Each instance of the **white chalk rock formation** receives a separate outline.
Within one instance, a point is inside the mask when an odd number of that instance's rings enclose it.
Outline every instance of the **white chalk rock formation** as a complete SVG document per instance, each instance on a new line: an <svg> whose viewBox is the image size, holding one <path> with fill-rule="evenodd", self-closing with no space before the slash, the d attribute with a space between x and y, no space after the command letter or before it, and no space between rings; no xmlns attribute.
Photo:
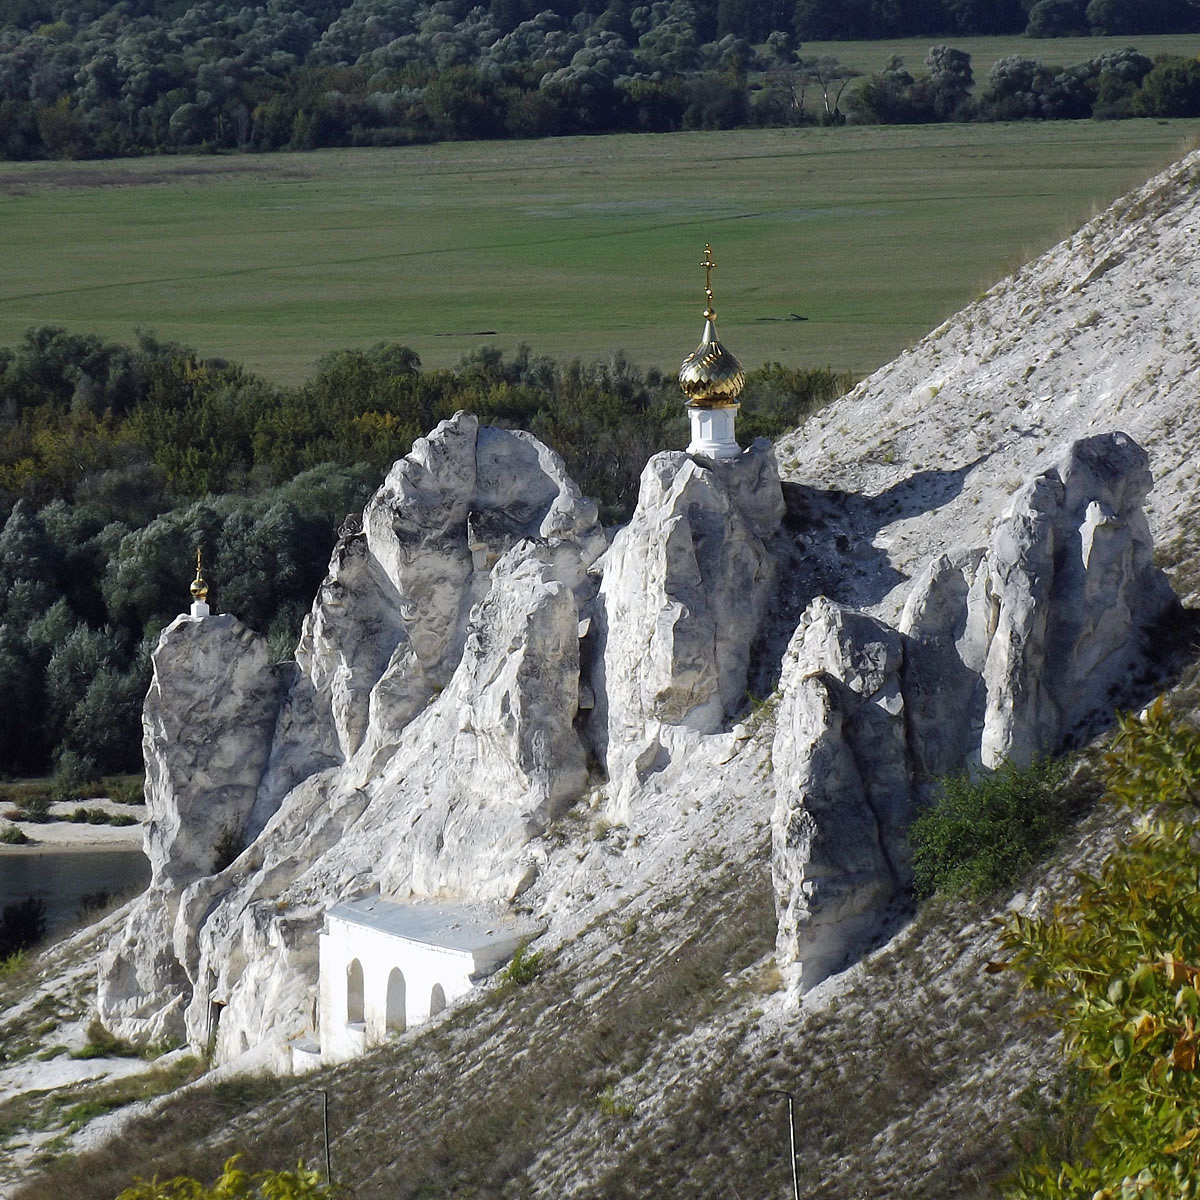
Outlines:
<svg viewBox="0 0 1200 1200"><path fill-rule="evenodd" d="M897 631L867 615L840 608L822 596L807 609L786 653L772 756L776 792L772 863L779 923L778 953L785 980L793 988L806 989L843 966L848 950L876 934L888 905L901 894L910 879L905 834L911 811L904 705L900 682L904 658L903 640Z"/></svg>
<svg viewBox="0 0 1200 1200"><path fill-rule="evenodd" d="M625 818L630 797L649 775L664 768L675 746L687 743L687 734L707 734L722 728L728 715L744 704L751 645L758 631L776 566L768 544L778 530L785 508L772 447L762 438L738 458L715 466L677 451L653 456L642 473L637 507L629 524L619 531L602 563L603 577L596 605L596 710L592 734L609 773L617 812Z"/></svg>
<svg viewBox="0 0 1200 1200"><path fill-rule="evenodd" d="M121 1036L149 1042L182 1036L186 981L171 951L172 928L182 891L189 883L214 871L240 850L270 746L279 698L278 678L270 666L265 640L229 615L201 618L181 616L163 632L153 656L153 677L143 711L147 814L145 847L152 873L149 888L139 899L125 928L100 966L99 1001L107 1026Z"/></svg>
<svg viewBox="0 0 1200 1200"><path fill-rule="evenodd" d="M823 597L809 606L784 660L779 714L773 751L777 795L772 826L779 962L791 987L804 991L841 966L882 930L910 880L905 829L933 777L1012 761L1024 766L1038 753L1054 753L1110 722L1115 708L1136 698L1130 691L1145 663L1144 631L1177 602L1163 574L1153 564L1153 550L1142 507L1152 483L1146 453L1123 433L1076 441L1054 466L1022 489L996 523L987 548L939 555L913 586L898 632L868 615L839 608Z"/></svg>
<svg viewBox="0 0 1200 1200"><path fill-rule="evenodd" d="M1116 433L1076 441L1054 466L1021 489L995 525L987 549L938 556L912 587L899 627L919 645L906 680L915 756L926 777L979 764L991 769L1008 760L1023 766L1039 753L1056 753L1064 743L1108 722L1144 657L1143 631L1176 601L1164 574L1153 565L1153 547L1142 506L1153 484L1145 451L1124 434Z"/></svg>
<svg viewBox="0 0 1200 1200"><path fill-rule="evenodd" d="M242 630L209 664L175 624L147 705L147 762L152 781L163 779L149 834L157 909L139 913L138 937L121 938L107 957L99 1007L105 1023L138 1037L132 1016L160 1034L183 1032L197 1045L216 1039L218 1057L232 1057L275 1033L302 1033L311 1016L320 914L327 905L377 888L396 898L414 894L493 900L513 897L536 876L538 861L528 844L586 784L588 755L575 726L579 710L581 611L595 596L590 569L607 545L593 503L583 498L556 455L527 434L486 428L462 412L416 443L367 506L361 528L345 531L301 636L288 694L282 705L260 641ZM246 850L230 865L216 863L213 848L227 827L246 832ZM203 632L236 628L228 618L194 624Z"/></svg>
<svg viewBox="0 0 1200 1200"><path fill-rule="evenodd" d="M296 651L298 673L283 714L255 818L261 828L287 791L314 772L347 761L363 747L371 755L392 744L449 679L460 662L470 608L488 593L493 565L517 542L531 537L569 548L557 556L582 601L592 594L585 571L606 547L594 504L583 497L554 452L526 433L479 426L476 416L460 412L414 443L411 453L396 463L364 512L361 532L350 532L339 544Z"/></svg>

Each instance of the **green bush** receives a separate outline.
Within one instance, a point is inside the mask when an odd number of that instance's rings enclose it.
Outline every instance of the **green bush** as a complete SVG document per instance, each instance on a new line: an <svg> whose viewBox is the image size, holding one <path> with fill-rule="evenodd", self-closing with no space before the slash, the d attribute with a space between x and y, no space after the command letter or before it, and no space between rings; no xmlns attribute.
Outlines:
<svg viewBox="0 0 1200 1200"><path fill-rule="evenodd" d="M1007 763L995 771L978 777L959 776L942 779L934 803L914 821L909 835L913 853L914 890L921 899L938 892L984 897L1014 885L1025 870L1046 856L1085 802L1081 789L1066 785L1066 763L1042 757L1023 769Z"/></svg>
<svg viewBox="0 0 1200 1200"><path fill-rule="evenodd" d="M115 1057L146 1057L146 1051L133 1045L127 1041L116 1037L97 1020L93 1018L87 1029L87 1042L81 1047L70 1054L71 1058L80 1060Z"/></svg>
<svg viewBox="0 0 1200 1200"><path fill-rule="evenodd" d="M249 1174L237 1165L241 1155L226 1160L221 1177L209 1188L192 1178L181 1176L165 1181L140 1179L118 1196L116 1200L237 1200L321 1200L347 1194L340 1186L323 1182L317 1172L307 1169L302 1162L292 1171L267 1170Z"/></svg>
<svg viewBox="0 0 1200 1200"><path fill-rule="evenodd" d="M104 793L112 802L127 805L144 805L144 776L140 774L119 776L106 776L102 781Z"/></svg>
<svg viewBox="0 0 1200 1200"><path fill-rule="evenodd" d="M1062 1032L1061 1051L1080 1079L1054 1111L1050 1134L1023 1157L1004 1194L1012 1200L1124 1200L1178 1200L1200 1196L1200 982L1200 892L1197 888L1195 841L1200 802L1200 731L1183 715L1168 710L1161 699L1137 717L1124 717L1105 761L1105 801L1132 815L1100 867L1076 875L1077 889L1046 915L1010 914L1001 938L1008 961L989 964L988 971L1016 970L1025 984L1045 994L1047 1014Z"/></svg>
<svg viewBox="0 0 1200 1200"><path fill-rule="evenodd" d="M43 823L49 820L49 815L51 800L47 793L40 791L34 791L27 794L20 802L20 819L37 823Z"/></svg>
<svg viewBox="0 0 1200 1200"><path fill-rule="evenodd" d="M16 953L30 948L37 944L45 934L45 903L41 900L32 896L23 901L6 905L0 913L0 959L4 959Z"/></svg>
<svg viewBox="0 0 1200 1200"><path fill-rule="evenodd" d="M59 754L50 782L48 801L67 802L83 799L95 794L94 784L98 782L99 774L91 760L67 748ZM46 815L38 819L47 820L49 804L46 803Z"/></svg>
<svg viewBox="0 0 1200 1200"><path fill-rule="evenodd" d="M544 964L541 952L528 953L526 944L522 944L517 950L513 957L500 974L506 984L520 986L528 985L540 972Z"/></svg>
<svg viewBox="0 0 1200 1200"><path fill-rule="evenodd" d="M30 962L29 954L24 950L19 950L0 957L0 978L16 975Z"/></svg>
<svg viewBox="0 0 1200 1200"><path fill-rule="evenodd" d="M21 829L16 824L9 824L0 829L0 843L6 844L17 845L28 843L29 839Z"/></svg>

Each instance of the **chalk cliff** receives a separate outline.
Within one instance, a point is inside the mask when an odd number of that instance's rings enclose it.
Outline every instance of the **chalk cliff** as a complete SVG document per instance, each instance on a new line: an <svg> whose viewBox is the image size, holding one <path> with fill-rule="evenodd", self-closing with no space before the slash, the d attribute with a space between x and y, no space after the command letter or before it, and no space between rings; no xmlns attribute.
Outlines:
<svg viewBox="0 0 1200 1200"><path fill-rule="evenodd" d="M176 622L162 637L146 716L156 880L103 962L98 1002L104 1023L128 1038L214 1040L220 1061L252 1052L285 1066L287 1040L312 1034L316 935L326 906L366 892L515 904L544 922L547 944L565 945L600 914L645 893L680 899L701 860L747 866L769 836L780 967L791 990L803 992L854 958L902 909L909 875L904 830L934 776L1058 748L1092 732L1149 682L1144 635L1175 601L1152 559L1151 529L1174 539L1195 500L1186 465L1163 430L1194 425L1198 357L1171 308L1174 276L1153 290L1135 286L1151 241L1194 283L1197 156L994 293L776 448L757 444L726 465L669 452L646 464L636 514L609 542L556 455L527 435L483 428L462 413L417 443L339 542L290 666L274 668L233 621ZM1127 358L1093 347L1106 366L1094 385L1006 330L1022 312L1081 348L1102 323ZM1141 342L1087 307L1124 287L1166 332ZM597 824L592 842L563 833L563 814ZM225 680L221 705L200 698L196 680ZM1149 496L1151 459L1167 480ZM750 696L762 679L778 685L772 697ZM237 754L217 753L235 729ZM217 842L238 856L217 863Z"/></svg>
<svg viewBox="0 0 1200 1200"><path fill-rule="evenodd" d="M671 788L699 789L712 766L707 743L745 713L751 661L786 552L785 504L770 445L760 442L726 465L666 452L647 463L635 516L607 548L594 514L551 452L526 435L487 429L462 413L417 443L340 541L298 647L287 693L259 638L230 618L180 619L162 635L145 716L153 882L101 967L99 1012L114 1032L144 1039L185 1036L231 1058L257 1047L279 1064L286 1039L314 1032L315 938L324 908L359 893L510 901L529 890L546 858L541 835L593 783L609 818L627 826L662 795L649 781L670 767ZM1123 434L1083 440L1012 500L985 549L940 555L915 584L899 628L817 596L805 611L782 659L770 786L755 800L772 819L780 962L790 985L803 991L846 963L905 901L909 881L906 829L931 775L1056 749L1110 714L1139 658L1138 635L1173 599L1153 556L1141 505L1150 485L1146 454Z"/></svg>
<svg viewBox="0 0 1200 1200"><path fill-rule="evenodd" d="M1146 452L1123 433L1087 438L1071 445L1053 466L1021 489L995 523L987 547L940 554L913 584L898 628L820 597L804 614L786 655L774 749L773 869L780 920L778 951L788 982L802 990L819 982L876 934L891 907L903 902L911 882L906 830L935 777L1057 753L1110 724L1115 707L1134 699L1148 655L1146 633L1177 601L1163 573L1155 565L1142 505L1151 485Z"/></svg>

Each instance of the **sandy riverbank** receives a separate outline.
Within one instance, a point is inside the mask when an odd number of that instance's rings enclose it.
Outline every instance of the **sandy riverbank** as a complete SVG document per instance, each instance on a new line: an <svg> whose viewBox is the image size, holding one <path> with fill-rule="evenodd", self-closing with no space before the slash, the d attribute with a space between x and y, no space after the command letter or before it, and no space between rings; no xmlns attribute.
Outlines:
<svg viewBox="0 0 1200 1200"><path fill-rule="evenodd" d="M0 818L0 828L9 824L16 825L30 841L19 846L0 843L0 855L13 853L27 855L42 850L55 850L119 848L141 848L145 807L118 804L107 800L98 799L85 801L60 803L51 806L51 820L46 822L12 821ZM79 807L102 810L108 813L129 815L137 818L137 824L120 826L70 821L70 815Z"/></svg>

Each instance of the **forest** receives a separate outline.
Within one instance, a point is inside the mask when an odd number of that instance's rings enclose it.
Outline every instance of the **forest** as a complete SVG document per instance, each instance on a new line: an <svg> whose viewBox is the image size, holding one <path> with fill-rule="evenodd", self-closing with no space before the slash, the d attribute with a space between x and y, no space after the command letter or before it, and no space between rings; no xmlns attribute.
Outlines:
<svg viewBox="0 0 1200 1200"><path fill-rule="evenodd" d="M276 662L289 657L341 526L380 484L387 468L440 420L466 408L492 424L527 429L562 453L569 471L611 524L629 516L646 456L687 443L687 421L676 379L639 369L617 353L602 363L556 362L520 347L508 358L492 348L475 351L451 369L424 370L414 352L394 343L326 355L309 380L294 388L278 387L225 360L200 360L190 349L141 333L134 347L41 326L0 357L0 773L35 775L51 771L64 789L140 766L140 708L149 682L150 654L163 627L187 608L197 546L203 548L214 611L230 611L267 637ZM778 435L848 388L854 380L827 369L797 370L770 363L749 373L739 439Z"/></svg>
<svg viewBox="0 0 1200 1200"><path fill-rule="evenodd" d="M107 157L157 152L298 149L622 131L665 131L814 123L1194 115L1200 113L1200 61L1182 56L1154 63L1140 54L1067 65L1023 55L1003 59L974 93L969 61L949 44L955 36L1024 33L1032 38L1095 34L1130 35L1200 31L1200 0L655 0L651 4L614 0L601 10L577 0L311 0L250 6L214 0L122 0L116 6L94 0L7 0L0 32L0 159ZM832 57L804 52L808 41L921 35L937 41L923 72L914 75L900 62L863 81Z"/></svg>

